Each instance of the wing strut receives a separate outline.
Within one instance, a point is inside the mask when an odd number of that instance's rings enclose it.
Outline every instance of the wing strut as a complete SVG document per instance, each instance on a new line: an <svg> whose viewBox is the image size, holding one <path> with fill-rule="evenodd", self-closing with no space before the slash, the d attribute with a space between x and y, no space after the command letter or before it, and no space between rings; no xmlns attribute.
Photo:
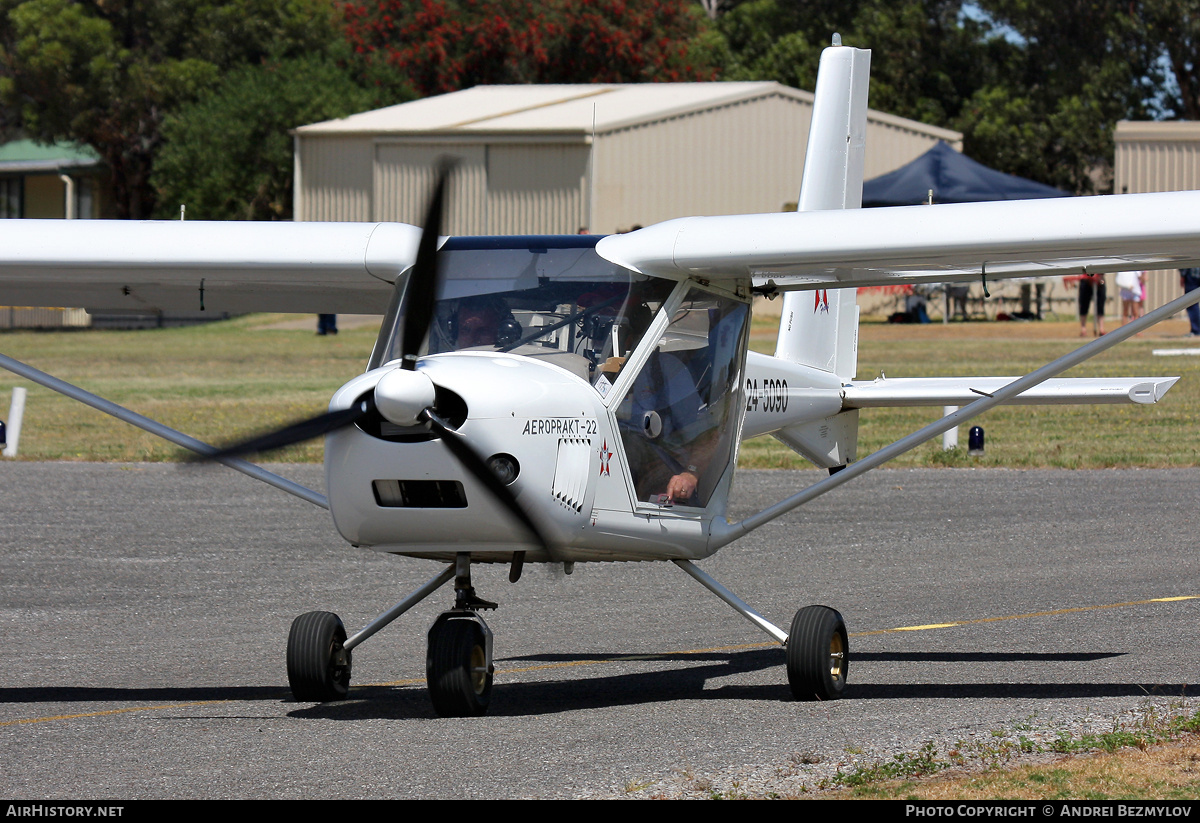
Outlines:
<svg viewBox="0 0 1200 823"><path fill-rule="evenodd" d="M454 578L456 571L456 563L451 563L446 569L372 621L365 627L344 642L343 648L349 651L395 620L404 613L419 603L447 582Z"/></svg>
<svg viewBox="0 0 1200 823"><path fill-rule="evenodd" d="M711 548L715 550L803 504L808 502L962 423L1069 369L1120 343L1141 331L1200 301L1200 290L1194 290L1099 338L1006 385L990 396L983 397L850 465L843 470L816 483L757 514L735 523L714 522Z"/></svg>
<svg viewBox="0 0 1200 823"><path fill-rule="evenodd" d="M89 392L5 355L0 354L0 366L23 377L149 432L177 445L205 456L210 456L219 451L216 447L198 440L117 404ZM217 458L222 464L323 508L330 509L326 496L239 458Z"/></svg>
<svg viewBox="0 0 1200 823"><path fill-rule="evenodd" d="M782 645L787 643L788 633L773 624L729 590L689 560L675 559L674 563L732 607L748 620L753 623Z"/></svg>

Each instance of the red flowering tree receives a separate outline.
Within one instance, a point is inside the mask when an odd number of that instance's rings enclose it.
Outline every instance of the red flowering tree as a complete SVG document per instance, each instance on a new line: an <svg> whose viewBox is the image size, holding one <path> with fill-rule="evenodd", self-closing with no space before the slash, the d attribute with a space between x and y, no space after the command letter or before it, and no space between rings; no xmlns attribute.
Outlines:
<svg viewBox="0 0 1200 823"><path fill-rule="evenodd" d="M344 7L345 31L349 44L368 67L385 65L404 74L420 95L433 95L481 84L631 82L715 80L718 63L702 38L708 24L698 5L685 0L545 0L537 4L519 4L497 0L373 0L369 3L349 2Z"/></svg>

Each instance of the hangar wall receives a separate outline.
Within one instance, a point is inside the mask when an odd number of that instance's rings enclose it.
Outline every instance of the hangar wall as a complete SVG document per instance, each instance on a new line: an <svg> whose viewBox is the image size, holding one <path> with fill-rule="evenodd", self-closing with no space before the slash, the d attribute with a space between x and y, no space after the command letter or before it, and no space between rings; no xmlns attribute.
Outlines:
<svg viewBox="0 0 1200 823"><path fill-rule="evenodd" d="M296 169L294 211L297 220L349 222L372 221L372 177L374 145L360 136L320 135L306 140L295 140L295 165Z"/></svg>
<svg viewBox="0 0 1200 823"><path fill-rule="evenodd" d="M1115 132L1114 191L1118 193L1139 193L1196 190L1200 189L1200 122L1148 122L1120 121ZM1146 311L1156 308L1181 295L1178 270L1149 271L1147 279Z"/></svg>
<svg viewBox="0 0 1200 823"><path fill-rule="evenodd" d="M482 87L296 130L296 220L377 220L419 223L432 182L434 160L445 153L461 159L452 184L446 231L452 234L574 233L581 227L605 234L680 216L779 211L797 198L812 107L812 94L773 83L712 83L534 87ZM876 176L906 163L942 139L961 149L961 134L873 111L868 114L866 177ZM495 113L476 117L469 105L450 117L456 94ZM594 99L606 104L598 124ZM440 121L428 114L436 105Z"/></svg>

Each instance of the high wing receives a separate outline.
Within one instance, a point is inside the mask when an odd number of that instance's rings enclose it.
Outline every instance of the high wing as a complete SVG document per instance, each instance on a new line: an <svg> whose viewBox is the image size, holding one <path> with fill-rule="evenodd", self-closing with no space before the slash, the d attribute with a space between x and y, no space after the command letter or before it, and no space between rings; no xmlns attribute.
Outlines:
<svg viewBox="0 0 1200 823"><path fill-rule="evenodd" d="M1200 260L1200 192L1176 192L1042 200L686 218L668 221L628 234L603 238L596 248L606 259L641 272L676 277L687 274L710 279L754 278L756 286L791 290L974 280L984 275L999 278L1192 266Z"/></svg>
<svg viewBox="0 0 1200 823"><path fill-rule="evenodd" d="M1047 200L684 218L600 240L596 250L608 260L644 273L675 278L690 275L711 279L754 279L756 286L790 290L973 280L984 275L995 278L1188 266L1200 263L1200 191ZM196 311L383 312L395 278L412 264L421 232L413 226L391 223L316 223L20 220L0 222L0 298L7 305L49 306L72 305L96 309Z"/></svg>
<svg viewBox="0 0 1200 823"><path fill-rule="evenodd" d="M393 223L344 223L0 220L0 304L27 306L76 306L94 309L159 311L383 313L393 290L392 283L414 261L421 232L417 227Z"/></svg>

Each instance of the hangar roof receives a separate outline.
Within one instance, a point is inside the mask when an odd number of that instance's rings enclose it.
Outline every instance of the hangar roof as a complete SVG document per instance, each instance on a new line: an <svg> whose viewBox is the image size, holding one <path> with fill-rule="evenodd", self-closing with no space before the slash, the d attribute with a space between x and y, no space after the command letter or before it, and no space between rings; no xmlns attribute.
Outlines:
<svg viewBox="0 0 1200 823"><path fill-rule="evenodd" d="M708 83L675 83L481 86L362 113L345 118L299 127L295 132L305 137L331 134L527 134L546 133L587 135L608 132L762 97L780 96L811 105L813 94L774 82L712 82ZM911 127L919 124L922 131L945 132L945 139L960 139L959 134L873 111L869 118Z"/></svg>

